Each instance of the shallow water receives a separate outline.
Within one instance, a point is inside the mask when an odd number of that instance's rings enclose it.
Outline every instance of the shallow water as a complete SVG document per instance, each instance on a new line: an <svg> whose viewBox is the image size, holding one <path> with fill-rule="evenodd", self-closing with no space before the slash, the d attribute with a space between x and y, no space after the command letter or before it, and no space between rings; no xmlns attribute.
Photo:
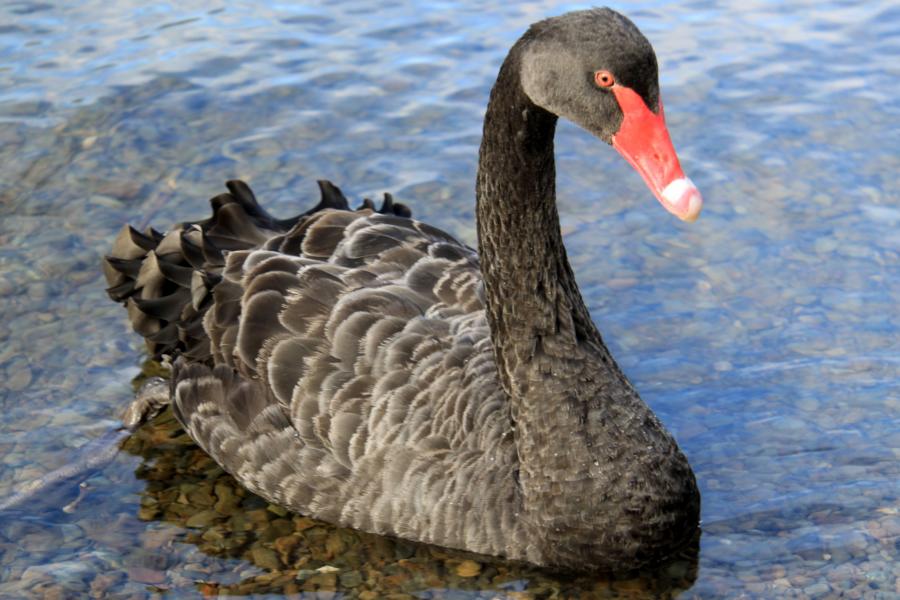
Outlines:
<svg viewBox="0 0 900 600"><path fill-rule="evenodd" d="M77 494L74 483L44 495L18 512L0 515L0 595L7 597L123 597L298 593L302 597L419 598L716 597L889 598L900 596L900 196L900 10L890 2L713 2L613 4L635 20L656 47L669 127L686 171L704 192L707 207L697 224L682 225L660 209L635 173L609 148L568 124L557 135L559 202L570 257L595 320L621 366L688 453L703 492L703 531L699 550L654 573L618 580L574 578L335 528L279 511L241 490L185 438L167 413L135 435L112 463L89 477L90 490L70 514L59 510ZM391 191L420 217L474 244L473 182L484 104L504 51L530 22L579 5L505 2L499 9L460 0L411 6L405 3L337 2L318 7L224 3L82 2L67 8L31 1L0 5L0 441L0 499L67 462L81 446L114 426L145 356L121 309L106 298L98 261L123 223L158 226L201 217L226 178L244 177L271 210L285 216L315 201L315 178L330 178L356 198Z"/></svg>

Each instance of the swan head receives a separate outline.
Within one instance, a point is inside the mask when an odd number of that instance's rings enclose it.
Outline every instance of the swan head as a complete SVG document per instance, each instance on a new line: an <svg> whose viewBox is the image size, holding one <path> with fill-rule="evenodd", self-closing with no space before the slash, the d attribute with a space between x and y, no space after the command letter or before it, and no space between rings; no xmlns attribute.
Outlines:
<svg viewBox="0 0 900 600"><path fill-rule="evenodd" d="M682 170L667 129L659 90L657 59L650 43L630 20L614 11L604 8L572 12L536 23L521 39L520 79L523 91L533 103L554 114L568 119L610 144L636 169L664 208L684 221L696 221L702 207L702 198L696 187Z"/></svg>

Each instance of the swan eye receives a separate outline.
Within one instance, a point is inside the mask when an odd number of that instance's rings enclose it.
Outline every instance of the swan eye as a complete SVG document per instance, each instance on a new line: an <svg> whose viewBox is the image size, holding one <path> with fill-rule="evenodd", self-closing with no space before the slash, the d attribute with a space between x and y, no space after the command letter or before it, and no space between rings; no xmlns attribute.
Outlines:
<svg viewBox="0 0 900 600"><path fill-rule="evenodd" d="M595 82L597 86L602 87L610 87L615 84L615 79L613 75L608 71L604 70L600 70L595 72L594 77Z"/></svg>

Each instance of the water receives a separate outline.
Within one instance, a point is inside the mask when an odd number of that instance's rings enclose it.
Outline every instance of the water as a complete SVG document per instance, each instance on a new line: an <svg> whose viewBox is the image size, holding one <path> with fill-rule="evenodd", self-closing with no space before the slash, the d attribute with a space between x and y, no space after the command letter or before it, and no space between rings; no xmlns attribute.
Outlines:
<svg viewBox="0 0 900 600"><path fill-rule="evenodd" d="M703 490L703 531L699 551L662 571L627 580L577 579L333 528L274 510L242 491L182 435L167 414L139 432L112 463L89 478L91 489L71 514L59 511L76 493L69 485L0 520L0 595L12 597L134 597L297 592L305 598L356 597L538 598L553 597L715 597L890 598L900 595L900 198L900 11L893 2L722 2L618 4L649 36L658 53L669 127L686 170L705 194L706 210L696 225L682 225L662 210L620 156L570 124L561 126L557 139L560 208L570 256L595 320L621 365L688 454ZM578 5L510 2L495 8L462 0L423 4L346 2L314 7L236 3L83 2L67 7L12 1L0 7L0 367L0 498L68 461L74 450L114 426L145 356L120 307L106 299L98 263L122 223L166 225L207 216L207 201L227 178L244 177L275 213L287 216L313 200L316 178L331 178L358 199L388 191L411 204L417 216L474 243L473 184L482 115L490 85L507 48L530 22Z"/></svg>

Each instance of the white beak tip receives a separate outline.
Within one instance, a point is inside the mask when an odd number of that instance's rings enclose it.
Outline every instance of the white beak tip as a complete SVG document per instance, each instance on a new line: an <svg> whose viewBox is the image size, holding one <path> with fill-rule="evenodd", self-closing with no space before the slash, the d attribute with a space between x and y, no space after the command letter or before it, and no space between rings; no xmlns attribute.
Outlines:
<svg viewBox="0 0 900 600"><path fill-rule="evenodd" d="M697 220L702 209L703 201L700 192L689 178L682 177L672 181L662 190L660 199L667 210L682 220L691 223Z"/></svg>

